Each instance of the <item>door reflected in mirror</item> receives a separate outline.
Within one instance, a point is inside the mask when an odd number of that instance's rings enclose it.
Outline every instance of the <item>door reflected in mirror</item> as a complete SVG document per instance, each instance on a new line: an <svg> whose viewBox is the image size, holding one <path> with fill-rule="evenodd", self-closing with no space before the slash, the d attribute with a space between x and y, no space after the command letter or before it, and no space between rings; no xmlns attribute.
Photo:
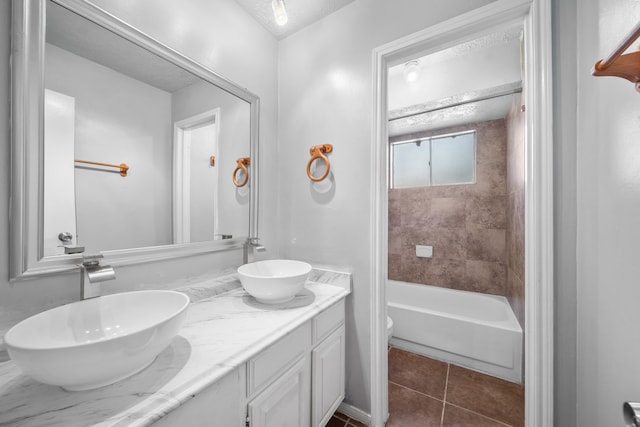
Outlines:
<svg viewBox="0 0 640 427"><path fill-rule="evenodd" d="M46 7L44 142L44 256L64 254L64 246L84 246L87 252L140 248L249 236L249 192L235 187L232 178L237 158L250 156L251 104L216 85L49 0ZM127 165L126 176L121 171L121 164Z"/></svg>

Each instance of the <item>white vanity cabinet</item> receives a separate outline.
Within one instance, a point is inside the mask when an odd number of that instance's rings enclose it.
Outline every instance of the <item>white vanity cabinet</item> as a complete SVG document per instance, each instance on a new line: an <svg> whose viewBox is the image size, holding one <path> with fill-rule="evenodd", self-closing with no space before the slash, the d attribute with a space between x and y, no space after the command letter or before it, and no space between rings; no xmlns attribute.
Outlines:
<svg viewBox="0 0 640 427"><path fill-rule="evenodd" d="M291 427L304 426L308 422L310 409L309 366L309 361L306 356L300 359L277 380L252 400L248 403L248 412L247 425L253 427Z"/></svg>
<svg viewBox="0 0 640 427"><path fill-rule="evenodd" d="M345 300L341 300L289 334L249 361L247 369L249 400L248 407L248 427L276 427L325 426L344 398L345 382Z"/></svg>
<svg viewBox="0 0 640 427"><path fill-rule="evenodd" d="M243 365L225 376L196 396L169 413L153 424L154 427L174 427L178 426L201 427L219 426L223 427L244 427L244 404L246 393L245 369Z"/></svg>
<svg viewBox="0 0 640 427"><path fill-rule="evenodd" d="M310 375L311 321L308 321L248 361L247 366L248 399L247 412L248 427L282 427L289 426L294 427L307 425L310 418L311 391L310 386L311 380Z"/></svg>
<svg viewBox="0 0 640 427"><path fill-rule="evenodd" d="M325 426L343 399L345 387L345 303L342 299L292 331L267 348L251 358L235 370L154 424L161 427L175 426L254 427L316 427Z"/></svg>
<svg viewBox="0 0 640 427"><path fill-rule="evenodd" d="M326 425L344 398L345 382L345 329L343 324L333 333L312 351L312 373L313 395L312 400L312 426L322 426Z"/></svg>
<svg viewBox="0 0 640 427"><path fill-rule="evenodd" d="M341 301L321 313L313 319L313 348L311 353L312 369L312 414L311 425L315 427L326 425L344 398L345 390L345 328L344 321L345 311L344 300Z"/></svg>

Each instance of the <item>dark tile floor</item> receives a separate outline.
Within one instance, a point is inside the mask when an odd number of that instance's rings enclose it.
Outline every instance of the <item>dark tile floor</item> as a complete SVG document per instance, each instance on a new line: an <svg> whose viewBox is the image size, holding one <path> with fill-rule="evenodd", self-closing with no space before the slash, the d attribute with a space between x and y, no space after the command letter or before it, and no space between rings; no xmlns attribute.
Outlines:
<svg viewBox="0 0 640 427"><path fill-rule="evenodd" d="M366 425L356 420L351 419L347 416L341 413L336 412L327 424L326 427L364 427Z"/></svg>
<svg viewBox="0 0 640 427"><path fill-rule="evenodd" d="M517 427L524 426L524 390L523 386L474 371L391 347L389 354L389 409L390 415L385 427L441 427L454 426L477 427ZM332 427L344 427L361 426L364 425L337 412L327 426Z"/></svg>

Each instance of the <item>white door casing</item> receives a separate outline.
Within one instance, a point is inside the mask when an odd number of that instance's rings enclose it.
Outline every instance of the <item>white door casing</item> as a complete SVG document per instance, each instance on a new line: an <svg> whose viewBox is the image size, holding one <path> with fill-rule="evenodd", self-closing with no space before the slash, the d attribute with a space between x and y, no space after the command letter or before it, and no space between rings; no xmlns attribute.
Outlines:
<svg viewBox="0 0 640 427"><path fill-rule="evenodd" d="M174 155L173 188L173 244L179 244L192 242L191 235L191 209L192 205L191 194L192 189L191 182L191 158L193 130L208 126L214 127L211 132L215 140L213 144L214 150L210 153L217 159L217 151L219 135L220 109L217 108L174 123ZM213 176L211 183L214 211L218 205L217 195L218 191L217 179L217 170L214 165ZM217 222L218 218L215 214L213 220L214 235L218 232ZM208 236L208 240L213 240L214 236Z"/></svg>
<svg viewBox="0 0 640 427"><path fill-rule="evenodd" d="M44 195L43 242L42 257L64 254L63 242L58 238L59 233L71 233L71 241L64 242L67 246L77 244L75 192L75 165L74 160L75 146L75 98L45 88L44 105L44 138L46 142L44 146Z"/></svg>

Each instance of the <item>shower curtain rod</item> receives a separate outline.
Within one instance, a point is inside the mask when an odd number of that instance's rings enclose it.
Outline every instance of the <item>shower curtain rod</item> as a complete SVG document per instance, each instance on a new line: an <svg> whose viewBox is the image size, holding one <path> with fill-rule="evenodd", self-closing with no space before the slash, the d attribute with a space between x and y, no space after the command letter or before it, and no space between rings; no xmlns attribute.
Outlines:
<svg viewBox="0 0 640 427"><path fill-rule="evenodd" d="M469 98L456 101L456 99L460 99L460 96L455 96L432 102L429 104L440 104L440 105L425 109L417 112L405 114L388 119L389 122L404 119L421 115L454 107L465 105L471 103L497 98L522 92L522 86L520 82L499 86L485 90L477 91L471 93Z"/></svg>

